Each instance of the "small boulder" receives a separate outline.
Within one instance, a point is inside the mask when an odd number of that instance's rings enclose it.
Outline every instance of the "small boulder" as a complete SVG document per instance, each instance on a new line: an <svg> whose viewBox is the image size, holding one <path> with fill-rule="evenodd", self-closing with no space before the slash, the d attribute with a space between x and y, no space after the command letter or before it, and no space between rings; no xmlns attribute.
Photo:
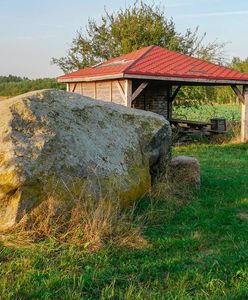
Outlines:
<svg viewBox="0 0 248 300"><path fill-rule="evenodd" d="M0 121L0 230L9 228L27 218L32 211L53 196L60 202L55 205L59 209L64 206L59 203L71 204L74 200L83 199L82 194L86 194L95 201L104 197L125 203L131 203L146 193L151 188L151 173L155 172L170 149L171 129L168 121L162 116L149 112L129 108L119 105L96 100L73 93L55 90L44 90L29 93L1 102L0 107L1 116Z"/></svg>
<svg viewBox="0 0 248 300"><path fill-rule="evenodd" d="M200 184L200 166L199 162L196 158L187 156L176 156L171 160L170 167L170 175L172 179L174 178L179 182L183 184L194 186L199 186Z"/></svg>

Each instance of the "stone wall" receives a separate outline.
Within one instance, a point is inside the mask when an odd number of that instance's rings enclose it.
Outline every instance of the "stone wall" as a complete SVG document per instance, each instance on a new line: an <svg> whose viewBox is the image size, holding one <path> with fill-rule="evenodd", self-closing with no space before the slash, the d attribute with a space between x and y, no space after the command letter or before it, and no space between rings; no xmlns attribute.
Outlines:
<svg viewBox="0 0 248 300"><path fill-rule="evenodd" d="M169 93L169 88L165 83L157 82L150 82L148 85L142 92L133 102L132 107L139 109L142 109L147 111L151 111L158 114L162 115L168 119L169 117L168 99ZM135 82L134 80L133 85L133 92L136 90L140 83L139 81Z"/></svg>

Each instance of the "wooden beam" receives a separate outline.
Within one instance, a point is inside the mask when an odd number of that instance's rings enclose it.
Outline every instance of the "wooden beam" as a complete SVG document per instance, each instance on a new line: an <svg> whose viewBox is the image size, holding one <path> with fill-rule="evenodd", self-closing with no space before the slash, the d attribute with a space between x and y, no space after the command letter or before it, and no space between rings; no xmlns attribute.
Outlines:
<svg viewBox="0 0 248 300"><path fill-rule="evenodd" d="M236 95L243 104L244 102L244 96L243 95L237 87L236 85L231 85L231 87L235 93Z"/></svg>
<svg viewBox="0 0 248 300"><path fill-rule="evenodd" d="M242 109L241 126L241 142L247 142L248 140L248 85L247 85L243 87L243 92L244 102L242 104Z"/></svg>
<svg viewBox="0 0 248 300"><path fill-rule="evenodd" d="M119 80L116 81L117 85L117 86L122 97L124 101L125 103L126 101L126 96L124 91L119 81Z"/></svg>
<svg viewBox="0 0 248 300"><path fill-rule="evenodd" d="M110 85L109 88L110 96L110 100L112 103L112 81L113 80L109 81Z"/></svg>
<svg viewBox="0 0 248 300"><path fill-rule="evenodd" d="M98 98L97 97L97 89L96 82L94 82L94 99Z"/></svg>
<svg viewBox="0 0 248 300"><path fill-rule="evenodd" d="M57 81L60 82L68 83L71 82L78 82L82 81L86 82L99 81L103 80L118 79L122 79L124 78L124 74L122 73L118 74L110 75L98 76L82 78L79 77L75 78L59 79L58 77Z"/></svg>
<svg viewBox="0 0 248 300"><path fill-rule="evenodd" d="M111 75L97 76L93 77L83 78L78 77L78 78L57 79L58 82L70 83L84 81L84 82L97 81L115 79L128 79L151 80L159 80L168 81L172 83L177 84L177 82L179 82L183 85L208 86L219 86L242 85L247 85L247 80L219 80L209 79L197 78L199 79L193 78L172 77L160 76L149 76L145 75L125 74L121 73L119 74Z"/></svg>
<svg viewBox="0 0 248 300"><path fill-rule="evenodd" d="M125 79L125 89L126 101L126 105L127 107L131 107L132 99L131 101L132 95L132 80L127 79L126 81Z"/></svg>
<svg viewBox="0 0 248 300"><path fill-rule="evenodd" d="M247 85L248 82L245 80L219 80L200 78L189 78L162 76L142 75L129 74L125 74L123 78L129 78L142 80L160 80L172 82L175 84L178 82L183 85L189 85L187 84L198 85L209 85L220 86L236 84L239 85Z"/></svg>
<svg viewBox="0 0 248 300"><path fill-rule="evenodd" d="M172 86L170 85L168 86L167 87L167 96L168 94L167 99L169 99L165 102L167 102L167 112L166 116L167 120L170 120L172 117L172 101L170 100L172 97Z"/></svg>
<svg viewBox="0 0 248 300"><path fill-rule="evenodd" d="M72 92L76 92L75 91L77 84L76 82L73 87Z"/></svg>
<svg viewBox="0 0 248 300"><path fill-rule="evenodd" d="M146 82L141 83L139 87L135 90L133 94L132 93L131 101L134 101L141 92L145 89L148 84L148 81L144 81Z"/></svg>
<svg viewBox="0 0 248 300"><path fill-rule="evenodd" d="M171 103L172 102L172 100L173 102L176 97L181 88L181 85L178 85L174 92L170 98Z"/></svg>

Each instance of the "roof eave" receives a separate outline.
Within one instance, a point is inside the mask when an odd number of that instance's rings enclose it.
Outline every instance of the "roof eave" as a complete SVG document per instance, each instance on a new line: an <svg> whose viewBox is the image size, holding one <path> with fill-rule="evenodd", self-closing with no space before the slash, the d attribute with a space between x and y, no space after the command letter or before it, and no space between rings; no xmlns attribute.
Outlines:
<svg viewBox="0 0 248 300"><path fill-rule="evenodd" d="M118 74L114 74L98 76L90 77L84 77L62 78L58 77L57 80L59 82L63 83L80 82L86 82L97 81L113 79L119 79L124 77L124 74L122 73Z"/></svg>
<svg viewBox="0 0 248 300"><path fill-rule="evenodd" d="M175 82L179 82L187 84L188 83L199 84L203 84L222 85L230 85L234 84L239 85L248 85L248 80L229 80L217 79L197 78L191 78L166 76L145 75L132 74L124 74L124 78L137 79L159 80Z"/></svg>

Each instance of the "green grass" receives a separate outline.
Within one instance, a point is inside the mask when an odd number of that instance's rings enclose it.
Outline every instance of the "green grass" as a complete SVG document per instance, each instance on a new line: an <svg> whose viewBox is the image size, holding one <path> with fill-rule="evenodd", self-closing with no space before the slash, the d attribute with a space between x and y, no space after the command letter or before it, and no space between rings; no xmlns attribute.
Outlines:
<svg viewBox="0 0 248 300"><path fill-rule="evenodd" d="M240 105L220 105L216 104L214 105L202 104L200 105L191 106L179 105L174 105L173 108L173 117L176 118L192 120L196 120L209 121L211 118L216 117L225 118L230 121L240 121L241 117L241 109Z"/></svg>
<svg viewBox="0 0 248 300"><path fill-rule="evenodd" d="M82 248L74 246L59 246L53 239L27 248L23 247L12 248L0 245L0 299L131 299L248 299L248 221L239 217L239 213L248 214L248 145L240 145L195 145L174 149L174 154L192 155L198 158L201 164L202 184L201 189L191 202L187 205L170 220L165 220L158 225L150 226L143 232L151 245L145 249L139 250L108 247L97 252L91 253L85 252Z"/></svg>

